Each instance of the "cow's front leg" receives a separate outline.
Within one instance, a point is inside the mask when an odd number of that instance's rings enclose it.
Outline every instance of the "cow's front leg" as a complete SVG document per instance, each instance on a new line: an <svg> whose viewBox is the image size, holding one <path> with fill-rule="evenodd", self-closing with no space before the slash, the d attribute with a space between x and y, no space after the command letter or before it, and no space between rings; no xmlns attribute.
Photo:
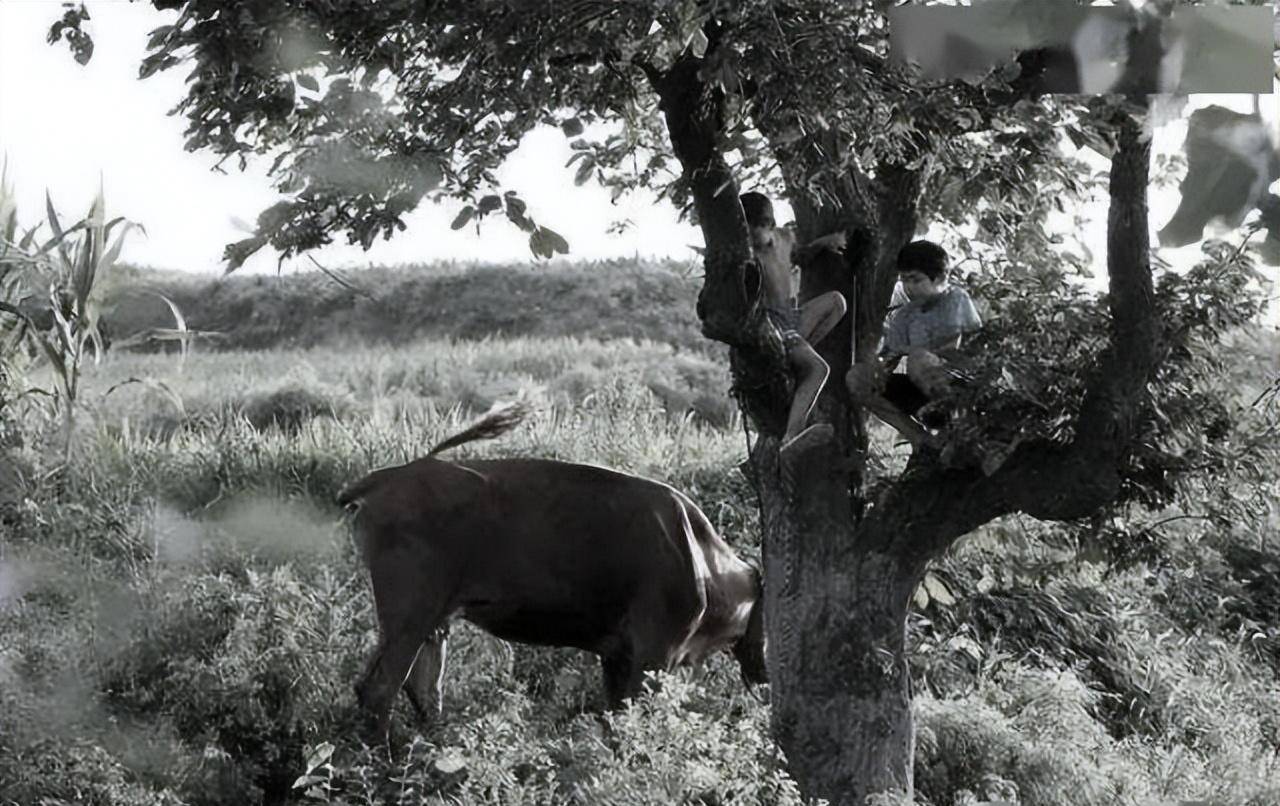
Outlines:
<svg viewBox="0 0 1280 806"><path fill-rule="evenodd" d="M443 697L442 691L443 677L447 655L447 627L441 627L423 644L411 669L404 688L422 724L426 725L441 716Z"/></svg>
<svg viewBox="0 0 1280 806"><path fill-rule="evenodd" d="M668 669L667 654L662 647L655 646L646 650L627 649L602 657L602 668L608 708L612 710L624 706L624 700L633 698L642 692L645 682L645 672ZM656 687L656 681L649 684Z"/></svg>
<svg viewBox="0 0 1280 806"><path fill-rule="evenodd" d="M633 664L629 652L619 651L601 658L602 673L607 705L608 710L614 710L623 706L623 701L637 693L638 687L634 691L632 686L633 674Z"/></svg>

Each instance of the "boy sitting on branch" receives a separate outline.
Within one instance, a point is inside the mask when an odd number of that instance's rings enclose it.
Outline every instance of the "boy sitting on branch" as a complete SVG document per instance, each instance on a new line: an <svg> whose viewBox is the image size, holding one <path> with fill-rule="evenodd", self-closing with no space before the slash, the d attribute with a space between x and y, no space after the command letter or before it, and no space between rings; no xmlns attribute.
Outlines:
<svg viewBox="0 0 1280 806"><path fill-rule="evenodd" d="M893 311L889 319L878 359L871 362L855 363L846 376L846 383L853 399L899 432L916 448L924 445L936 448L936 438L916 416L929 403L947 395L956 379L962 377L955 367L963 337L981 328L981 321L970 297L964 289L947 283L948 254L941 246L926 240L917 240L902 247L897 260L899 279L908 301ZM906 361L906 373L893 373L904 357Z"/></svg>

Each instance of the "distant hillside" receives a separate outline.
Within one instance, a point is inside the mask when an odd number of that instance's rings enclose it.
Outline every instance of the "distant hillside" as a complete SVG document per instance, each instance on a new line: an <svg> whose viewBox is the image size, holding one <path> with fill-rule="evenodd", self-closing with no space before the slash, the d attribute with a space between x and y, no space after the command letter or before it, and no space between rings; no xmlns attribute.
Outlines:
<svg viewBox="0 0 1280 806"><path fill-rule="evenodd" d="M174 327L173 315L155 292L174 300L192 329L218 331L226 335L206 345L226 349L264 349L278 346L306 347L331 343L399 343L424 337L471 339L500 336L550 337L572 335L602 338L649 339L691 349L709 350L711 344L701 335L694 307L700 280L678 262L608 261L534 265L491 265L427 264L347 270L339 273L355 290L318 271L271 276L253 275L219 277L130 267L109 296L105 317L113 342L149 329Z"/></svg>

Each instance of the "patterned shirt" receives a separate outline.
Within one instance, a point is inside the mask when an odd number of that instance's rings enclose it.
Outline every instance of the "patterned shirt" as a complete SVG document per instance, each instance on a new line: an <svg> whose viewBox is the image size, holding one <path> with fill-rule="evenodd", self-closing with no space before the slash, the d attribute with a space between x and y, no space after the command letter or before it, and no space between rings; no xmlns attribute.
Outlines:
<svg viewBox="0 0 1280 806"><path fill-rule="evenodd" d="M905 355L915 348L926 348L940 341L977 330L981 327L981 320L967 292L962 287L948 286L938 295L925 300L910 301L898 308L891 314L880 351L882 357L893 358Z"/></svg>

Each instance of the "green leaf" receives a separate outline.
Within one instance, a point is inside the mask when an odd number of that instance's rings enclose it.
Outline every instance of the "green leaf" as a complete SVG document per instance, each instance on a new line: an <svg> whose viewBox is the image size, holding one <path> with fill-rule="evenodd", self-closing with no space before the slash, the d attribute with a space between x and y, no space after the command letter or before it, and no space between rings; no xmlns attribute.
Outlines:
<svg viewBox="0 0 1280 806"><path fill-rule="evenodd" d="M241 267L248 258L267 244L268 238L261 236L254 236L229 245L225 247L223 257L228 262L224 273L228 274Z"/></svg>
<svg viewBox="0 0 1280 806"><path fill-rule="evenodd" d="M68 380L67 368L61 352L49 341L47 337L43 336L36 340L39 347L40 347L46 358L56 371L62 383L64 388L67 386Z"/></svg>
<svg viewBox="0 0 1280 806"><path fill-rule="evenodd" d="M581 135L584 130L584 126L579 118L575 117L562 121L560 125L566 137L574 138Z"/></svg>
<svg viewBox="0 0 1280 806"><path fill-rule="evenodd" d="M446 775L451 775L459 772L466 768L467 764L465 757L455 751L450 751L445 755L436 759L433 763L433 767L438 771Z"/></svg>
<svg viewBox="0 0 1280 806"><path fill-rule="evenodd" d="M929 596L923 584L917 586L913 594L913 602L918 610L923 610L928 606L929 600Z"/></svg>
<svg viewBox="0 0 1280 806"><path fill-rule="evenodd" d="M557 254L568 254L568 242L556 232L545 227L537 226L530 237L530 249L537 257L550 258Z"/></svg>
<svg viewBox="0 0 1280 806"><path fill-rule="evenodd" d="M100 259L97 266L97 273L101 275L114 266L122 247L126 235L134 225L129 221L124 228L116 236L115 240L111 245L104 253Z"/></svg>
<svg viewBox="0 0 1280 806"><path fill-rule="evenodd" d="M314 92L319 92L320 87L318 81L307 72L297 74L296 79L298 85L307 90Z"/></svg>
<svg viewBox="0 0 1280 806"><path fill-rule="evenodd" d="M687 42L687 46L693 55L698 58L702 58L705 54L709 43L707 36L701 28L697 28L692 34Z"/></svg>
<svg viewBox="0 0 1280 806"><path fill-rule="evenodd" d="M478 211L480 215L486 215L491 212L495 211L502 207L502 198L496 195L490 194L481 198L478 203Z"/></svg>
<svg viewBox="0 0 1280 806"><path fill-rule="evenodd" d="M458 230L464 227L472 218L475 212L475 208L470 205L466 205L457 215L450 225L452 230Z"/></svg>
<svg viewBox="0 0 1280 806"><path fill-rule="evenodd" d="M19 250L25 252L29 250L42 224L38 223L24 234L18 245Z"/></svg>
<svg viewBox="0 0 1280 806"><path fill-rule="evenodd" d="M149 34L149 38L146 47L147 50L152 50L157 48L170 34L174 29L174 25L165 25L152 30Z"/></svg>
<svg viewBox="0 0 1280 806"><path fill-rule="evenodd" d="M941 580L932 573L927 573L923 580L923 586L927 591L930 598L944 606L952 606L956 604L956 599Z"/></svg>
<svg viewBox="0 0 1280 806"><path fill-rule="evenodd" d="M581 186L591 179L596 167L594 158L588 155L579 166L575 173L574 182L575 186Z"/></svg>
<svg viewBox="0 0 1280 806"><path fill-rule="evenodd" d="M535 232L536 225L525 215L526 207L525 202L514 195L509 194L505 196L506 210L506 214L509 220L526 232Z"/></svg>
<svg viewBox="0 0 1280 806"><path fill-rule="evenodd" d="M46 190L46 210L47 218L54 237L41 249L41 253L56 245L65 265L72 263L62 242L69 233L64 232L52 203L50 194Z"/></svg>
<svg viewBox="0 0 1280 806"><path fill-rule="evenodd" d="M311 772L329 759L335 750L334 745L328 742L323 742L310 750L307 755L306 762L307 771Z"/></svg>
<svg viewBox="0 0 1280 806"><path fill-rule="evenodd" d="M555 253L564 254L568 254L569 250L569 246L566 240L558 233L546 227L540 227L539 229L548 242Z"/></svg>

